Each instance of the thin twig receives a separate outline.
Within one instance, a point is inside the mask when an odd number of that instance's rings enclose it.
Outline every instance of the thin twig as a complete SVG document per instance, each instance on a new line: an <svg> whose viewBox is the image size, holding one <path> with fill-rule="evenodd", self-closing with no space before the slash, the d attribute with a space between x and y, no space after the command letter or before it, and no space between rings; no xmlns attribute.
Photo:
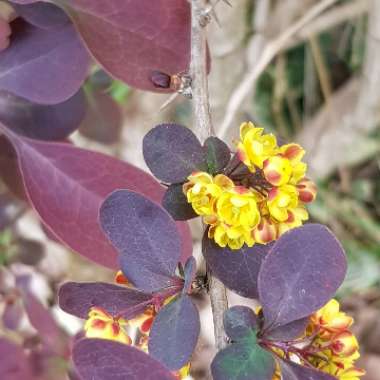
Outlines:
<svg viewBox="0 0 380 380"><path fill-rule="evenodd" d="M202 143L210 136L214 134L213 129L210 111L207 75L207 52L205 16L205 12L207 4L205 0L192 0L192 15L191 48L191 65L190 70L192 78L193 114L194 131ZM223 326L223 315L228 306L227 301L226 290L223 284L217 279L213 277L211 272L208 267L209 282L209 292L213 316L215 343L217 350L226 346L227 341Z"/></svg>
<svg viewBox="0 0 380 380"><path fill-rule="evenodd" d="M227 106L226 115L218 133L220 137L225 136L229 127L242 103L250 92L250 90L258 78L272 60L289 42L303 27L336 2L338 0L322 0L314 6L298 21L286 30L279 36L267 44L262 54L252 67L234 92Z"/></svg>

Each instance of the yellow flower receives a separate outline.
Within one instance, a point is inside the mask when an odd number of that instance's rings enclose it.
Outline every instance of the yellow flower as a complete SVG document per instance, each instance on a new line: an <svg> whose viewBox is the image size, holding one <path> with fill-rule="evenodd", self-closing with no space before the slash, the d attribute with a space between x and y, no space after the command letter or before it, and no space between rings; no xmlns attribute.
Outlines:
<svg viewBox="0 0 380 380"><path fill-rule="evenodd" d="M236 187L228 191L223 192L219 197L217 201L216 207L218 219L222 222L234 227L237 226L241 226L247 229L251 229L257 226L260 220L260 216L257 204L257 200L255 194L251 191L242 187Z"/></svg>
<svg viewBox="0 0 380 380"><path fill-rule="evenodd" d="M359 377L364 375L365 371L354 366L354 362L360 357L359 350L359 345L356 338L349 329L353 322L353 319L340 310L338 301L332 299L326 305L311 316L309 325L307 331L309 336L314 336L312 346L318 354L310 359L311 364L320 370L336 377L340 380L359 380Z"/></svg>
<svg viewBox="0 0 380 380"><path fill-rule="evenodd" d="M180 380L185 379L190 375L190 363L189 363L183 367L178 371L173 373L176 379Z"/></svg>
<svg viewBox="0 0 380 380"><path fill-rule="evenodd" d="M325 337L329 338L331 335L347 329L353 324L353 318L340 311L339 301L332 299L326 305L311 316L311 325L320 330L319 334L322 338Z"/></svg>
<svg viewBox="0 0 380 380"><path fill-rule="evenodd" d="M263 128L257 128L250 122L241 124L240 129L240 138L241 140L238 144L238 157L252 172L256 172L256 167L262 169L264 161L273 155L277 153L278 148L275 136L271 134L263 134Z"/></svg>
<svg viewBox="0 0 380 380"><path fill-rule="evenodd" d="M224 247L228 246L231 249L240 249L245 243L251 248L255 243L253 238L251 229L240 226L229 226L224 223L218 223L209 227L208 237L215 240L215 241L219 246Z"/></svg>
<svg viewBox="0 0 380 380"><path fill-rule="evenodd" d="M211 215L215 214L215 202L225 189L233 188L234 184L229 178L223 175L217 175L216 177L204 172L196 172L188 177L189 182L186 182L183 186L184 193L187 197L188 202L191 203L194 210L198 215Z"/></svg>
<svg viewBox="0 0 380 380"><path fill-rule="evenodd" d="M279 156L273 156L264 161L263 172L265 177L268 182L274 186L281 186L287 184L289 181L293 171L290 161L286 158Z"/></svg>
<svg viewBox="0 0 380 380"><path fill-rule="evenodd" d="M262 217L260 222L258 226L254 229L253 234L254 239L256 243L262 244L266 244L277 239L278 234L278 230L275 223L274 223L267 217Z"/></svg>
<svg viewBox="0 0 380 380"><path fill-rule="evenodd" d="M278 223L278 236L280 236L291 229L298 227L302 225L304 221L308 220L309 215L307 211L303 205L299 205L299 206L293 209L289 209L288 212L288 219L284 222Z"/></svg>
<svg viewBox="0 0 380 380"><path fill-rule="evenodd" d="M279 148L280 155L284 158L288 159L290 164L292 168L292 172L290 178L289 183L295 185L304 177L307 169L307 165L301 161L305 153L304 149L298 144L291 143L284 145Z"/></svg>
<svg viewBox="0 0 380 380"><path fill-rule="evenodd" d="M125 329L128 323L125 319L121 318L115 319L108 313L104 310L98 307L94 307L90 310L87 321L85 323L84 328L86 337L91 338L98 338L112 340L129 345L133 342L132 341Z"/></svg>
<svg viewBox="0 0 380 380"><path fill-rule="evenodd" d="M267 204L270 215L274 218L279 222L285 222L289 219L289 214L288 212L296 208L298 204L298 195L297 191L295 187L291 185L284 185L277 188L275 187L269 191L268 196Z"/></svg>

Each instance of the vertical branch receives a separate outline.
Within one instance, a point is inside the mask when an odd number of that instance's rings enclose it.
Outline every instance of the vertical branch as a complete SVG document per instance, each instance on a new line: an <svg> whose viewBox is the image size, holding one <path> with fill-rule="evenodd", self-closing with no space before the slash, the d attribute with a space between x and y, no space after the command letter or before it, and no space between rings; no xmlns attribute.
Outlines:
<svg viewBox="0 0 380 380"><path fill-rule="evenodd" d="M206 7L206 0L191 0L192 5L191 44L191 64L190 69L192 77L193 111L193 115L194 131L202 143L211 135L214 135L210 111L208 86L207 77L207 52L206 29L207 20Z"/></svg>
<svg viewBox="0 0 380 380"><path fill-rule="evenodd" d="M192 79L193 109L193 129L202 143L210 136L214 134L213 129L210 111L209 97L207 75L207 51L206 26L208 20L206 10L206 0L191 0L192 14L191 41L191 64L190 68ZM209 291L213 316L215 343L217 349L223 348L227 342L223 326L223 315L228 306L227 301L226 290L223 284L213 276L208 267Z"/></svg>

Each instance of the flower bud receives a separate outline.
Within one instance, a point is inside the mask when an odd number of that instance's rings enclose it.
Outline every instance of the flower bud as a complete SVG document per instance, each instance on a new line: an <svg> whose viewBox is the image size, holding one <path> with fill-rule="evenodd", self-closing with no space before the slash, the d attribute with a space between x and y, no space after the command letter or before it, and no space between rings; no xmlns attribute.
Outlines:
<svg viewBox="0 0 380 380"><path fill-rule="evenodd" d="M348 331L345 331L335 336L332 341L330 347L334 354L345 357L351 356L355 351L357 351L359 346L356 338L352 333Z"/></svg>
<svg viewBox="0 0 380 380"><path fill-rule="evenodd" d="M307 203L313 202L315 200L317 193L317 188L315 184L310 180L311 179L305 178L298 182L298 183L296 187L299 195L299 198L302 202Z"/></svg>
<svg viewBox="0 0 380 380"><path fill-rule="evenodd" d="M266 244L272 241L277 239L277 229L275 224L271 222L268 218L264 217L265 218L262 218L258 226L257 226L253 232L253 236L255 241L260 244Z"/></svg>

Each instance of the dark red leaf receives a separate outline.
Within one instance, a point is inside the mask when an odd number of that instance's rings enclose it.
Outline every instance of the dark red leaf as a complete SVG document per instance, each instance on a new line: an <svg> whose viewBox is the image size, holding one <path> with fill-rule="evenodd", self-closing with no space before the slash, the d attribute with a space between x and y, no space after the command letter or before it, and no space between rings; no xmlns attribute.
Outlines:
<svg viewBox="0 0 380 380"><path fill-rule="evenodd" d="M24 287L21 292L24 304L24 306L30 322L34 328L38 331L40 337L47 346L58 354L64 354L67 350L65 337L52 316L50 311L44 307L36 297L29 290Z"/></svg>
<svg viewBox="0 0 380 380"><path fill-rule="evenodd" d="M88 105L86 114L79 130L81 134L90 139L105 144L113 144L119 141L123 121L121 109L120 107L110 95L103 91L95 90L95 91L87 93L87 103Z"/></svg>
<svg viewBox="0 0 380 380"><path fill-rule="evenodd" d="M146 291L152 291L169 286L180 258L180 240L175 223L165 210L143 196L134 192L126 190L119 190L112 193L103 203L100 210L100 223L106 235L120 254L119 260L124 274L137 288Z"/></svg>
<svg viewBox="0 0 380 380"><path fill-rule="evenodd" d="M185 283L183 289L183 293L185 293L190 292L192 284L195 278L196 272L196 261L194 257L190 257L187 261L185 265L184 271L185 277Z"/></svg>
<svg viewBox="0 0 380 380"><path fill-rule="evenodd" d="M216 137L212 136L206 140L204 145L206 150L207 158L208 172L214 175L221 172L228 164L231 158L231 152L229 148L223 141Z"/></svg>
<svg viewBox="0 0 380 380"><path fill-rule="evenodd" d="M233 306L227 310L224 314L223 321L226 334L234 341L239 340L243 338L248 335L250 330L258 330L258 322L257 317L253 311L253 310L248 307L244 306Z"/></svg>
<svg viewBox="0 0 380 380"><path fill-rule="evenodd" d="M167 92L169 90L156 88L150 78L153 71L158 70L171 75L188 70L190 58L190 6L187 1L179 0L131 0L127 1L113 0L64 0L54 0L58 4L69 6L68 10L78 30L93 56L109 73L133 87L151 91Z"/></svg>
<svg viewBox="0 0 380 380"><path fill-rule="evenodd" d="M203 238L202 248L203 254L207 263L210 267L214 275L220 279L228 288L245 297L254 298L258 298L257 281L259 272L262 262L269 250L271 245L263 245L257 244L250 248L246 246L239 250L232 250L228 248L223 248L219 246L212 240L207 237L207 230Z"/></svg>
<svg viewBox="0 0 380 380"><path fill-rule="evenodd" d="M89 57L72 25L68 24L61 27L49 30L40 29L29 24L18 22L18 27L13 30L11 47L0 53L0 88L37 103L46 104L56 104L65 101L77 92L87 75L89 66ZM68 65L68 56L70 61Z"/></svg>
<svg viewBox="0 0 380 380"><path fill-rule="evenodd" d="M197 343L200 330L200 325L199 312L187 295L182 295L162 308L153 323L149 336L148 350L151 355L172 370L177 370L188 363Z"/></svg>
<svg viewBox="0 0 380 380"><path fill-rule="evenodd" d="M309 318L307 317L288 323L290 324L283 325L269 331L268 333L264 334L265 338L270 340L279 341L289 341L294 340L300 337L304 334L307 327L309 323Z"/></svg>
<svg viewBox="0 0 380 380"><path fill-rule="evenodd" d="M191 219L198 216L195 212L191 205L188 201L182 189L183 185L181 184L173 184L175 185L170 185L165 193L162 203L163 206L173 218L175 220L182 221Z"/></svg>
<svg viewBox="0 0 380 380"><path fill-rule="evenodd" d="M190 174L195 171L207 171L206 157L205 152L197 138L191 130L183 126L175 124L163 124L157 126L148 132L144 138L143 143L143 150L144 158L149 168L155 177L164 182L170 184L180 183L185 181Z"/></svg>
<svg viewBox="0 0 380 380"><path fill-rule="evenodd" d="M74 131L78 128L85 115L86 107L83 91L79 90L73 97L62 103L54 105L41 105L33 103L25 99L13 95L4 91L0 91L0 121L9 126L15 132L26 137L44 140L62 140L68 137Z"/></svg>
<svg viewBox="0 0 380 380"><path fill-rule="evenodd" d="M2 322L5 328L11 330L17 330L20 328L22 320L24 316L24 311L21 300L20 299L16 299L11 302L6 302L2 316Z"/></svg>
<svg viewBox="0 0 380 380"><path fill-rule="evenodd" d="M262 264L258 280L259 299L262 305L265 319L265 329L268 331L278 327L308 316L326 304L336 291L343 281L346 273L346 258L342 247L335 237L326 227L316 224L308 224L302 227L291 230L280 237L273 246Z"/></svg>
<svg viewBox="0 0 380 380"><path fill-rule="evenodd" d="M45 225L65 244L78 253L102 265L112 268L119 268L116 252L104 235L98 222L98 211L102 202L107 195L116 189L126 188L140 192L159 203L163 194L163 188L149 175L133 166L126 163L105 155L77 148L69 144L55 143L48 143L29 139L17 135L0 123L0 131L7 135L17 152L19 166L30 201L33 207L38 213ZM181 222L177 227L181 230L183 257L191 255L191 239L188 226Z"/></svg>
<svg viewBox="0 0 380 380"><path fill-rule="evenodd" d="M17 14L23 18L31 24L40 28L48 29L53 28L59 27L69 23L70 20L63 10L56 6L52 4L40 1L38 2L24 3L23 5L15 4L12 6L16 9Z"/></svg>
<svg viewBox="0 0 380 380"><path fill-rule="evenodd" d="M0 338L0 378L6 380L37 380L33 375L32 369L29 363L27 358L22 349L22 348L9 341L4 338Z"/></svg>
<svg viewBox="0 0 380 380"><path fill-rule="evenodd" d="M60 307L66 312L83 319L86 319L90 310L93 306L98 306L114 316L120 315L125 318L130 319L142 313L150 303L152 299L152 295L129 288L100 282L86 283L67 282L60 287L58 297Z"/></svg>
<svg viewBox="0 0 380 380"><path fill-rule="evenodd" d="M73 354L73 358L75 366L82 380L159 380L175 380L174 376L159 362L137 348L113 341L100 339L83 339L74 345Z"/></svg>
<svg viewBox="0 0 380 380"><path fill-rule="evenodd" d="M282 380L337 380L337 378L317 370L300 365L287 360L283 360L279 359L278 361L280 365Z"/></svg>

